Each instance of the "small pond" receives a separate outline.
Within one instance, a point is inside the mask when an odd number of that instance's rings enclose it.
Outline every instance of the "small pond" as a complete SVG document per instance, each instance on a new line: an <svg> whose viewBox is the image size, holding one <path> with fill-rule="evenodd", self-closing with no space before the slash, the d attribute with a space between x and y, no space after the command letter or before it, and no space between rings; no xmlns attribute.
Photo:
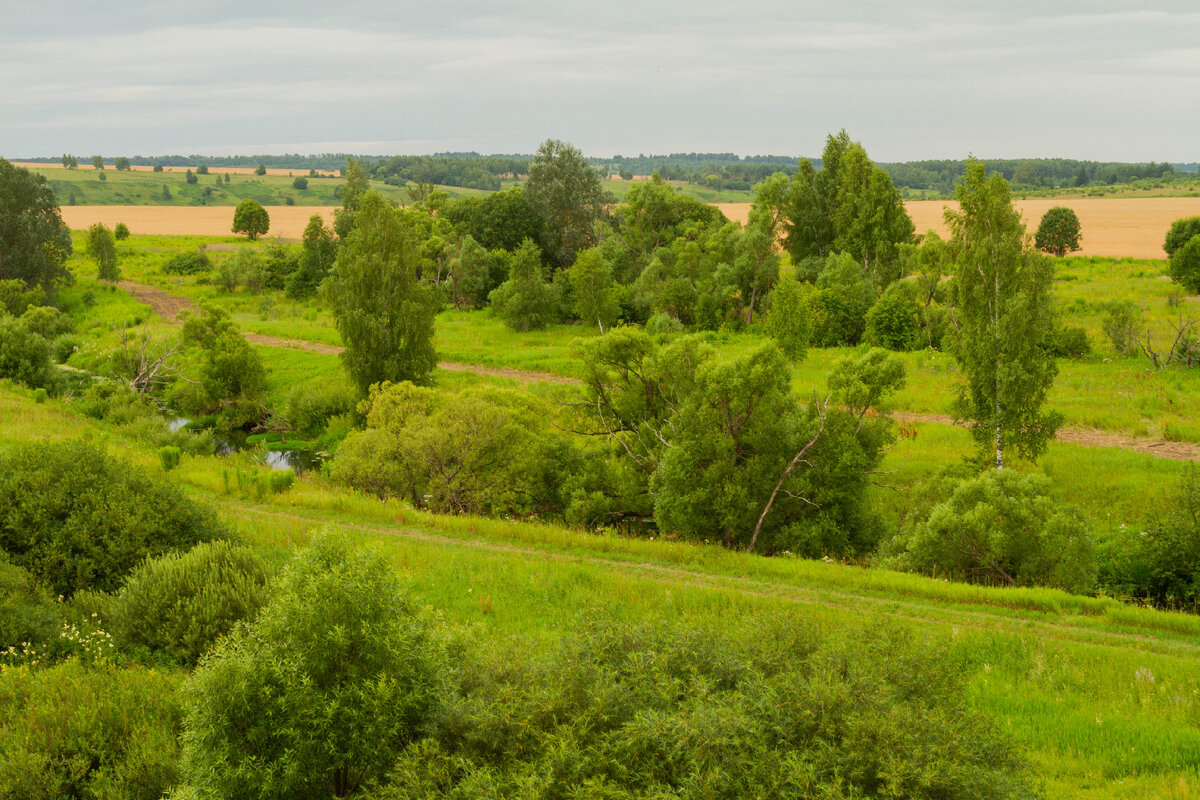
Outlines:
<svg viewBox="0 0 1200 800"><path fill-rule="evenodd" d="M251 449L265 447L265 464L275 470L291 470L298 474L319 468L323 460L322 455L314 451L307 442L294 438L295 447L288 447L287 438L276 434L251 435L241 431L218 433L213 431L217 455L226 455ZM167 421L171 432L182 430L189 426L192 420L182 417L173 417Z"/></svg>

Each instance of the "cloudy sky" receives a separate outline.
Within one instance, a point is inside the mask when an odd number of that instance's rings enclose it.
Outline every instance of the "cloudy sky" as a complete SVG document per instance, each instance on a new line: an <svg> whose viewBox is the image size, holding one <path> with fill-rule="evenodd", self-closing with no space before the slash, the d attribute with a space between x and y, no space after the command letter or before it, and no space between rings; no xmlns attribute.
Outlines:
<svg viewBox="0 0 1200 800"><path fill-rule="evenodd" d="M458 1L268 2L224 0L88 1L7 2L0 37L0 156L210 154L299 152L422 153L451 150L529 154L547 137L564 139L597 156L688 151L818 155L826 133L845 127L878 160L980 157L1062 157L1125 161L1200 159L1200 7L1193 3L941 0L778 2L751 0Z"/></svg>

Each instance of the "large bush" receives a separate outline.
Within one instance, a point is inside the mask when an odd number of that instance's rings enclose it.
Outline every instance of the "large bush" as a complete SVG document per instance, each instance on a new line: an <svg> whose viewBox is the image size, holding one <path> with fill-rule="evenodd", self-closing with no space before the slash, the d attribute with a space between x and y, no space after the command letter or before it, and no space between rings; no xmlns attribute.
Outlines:
<svg viewBox="0 0 1200 800"><path fill-rule="evenodd" d="M891 286L870 309L866 315L866 339L869 343L894 351L901 351L913 349L921 344L919 309L913 297L913 286L905 283L896 283Z"/></svg>
<svg viewBox="0 0 1200 800"><path fill-rule="evenodd" d="M264 562L254 551L222 541L199 544L187 553L170 553L142 564L127 578L117 597L115 626L121 645L132 648L147 648L180 663L193 664L217 639L231 631L236 623L253 617L267 600L267 572Z"/></svg>
<svg viewBox="0 0 1200 800"><path fill-rule="evenodd" d="M1200 234L1194 236L1181 246L1170 256L1168 264L1168 271L1171 277L1187 290L1190 295L1200 293Z"/></svg>
<svg viewBox="0 0 1200 800"><path fill-rule="evenodd" d="M1163 248L1169 257L1173 256L1175 252L1197 235L1200 235L1200 216L1195 216L1174 220L1165 238Z"/></svg>
<svg viewBox="0 0 1200 800"><path fill-rule="evenodd" d="M213 268L213 262L203 250L191 251L193 252L181 253L173 256L161 267L165 273L183 275L200 274L210 272Z"/></svg>
<svg viewBox="0 0 1200 800"><path fill-rule="evenodd" d="M549 657L532 658L518 645L497 651L483 648L463 666L460 696L449 710L439 736L408 746L395 765L388 784L371 795L376 800L410 798L603 798L607 800L753 798L922 798L992 800L1038 797L1037 780L1010 740L965 701L962 682L949 651L890 626L826 637L793 615L781 615L722 630L660 623L641 627L588 621Z"/></svg>
<svg viewBox="0 0 1200 800"><path fill-rule="evenodd" d="M18 319L0 314L0 378L8 378L35 388L56 389L61 380L59 373L52 363L50 342L33 330L24 318Z"/></svg>
<svg viewBox="0 0 1200 800"><path fill-rule="evenodd" d="M425 733L443 692L443 667L434 637L401 587L393 566L377 554L352 546L347 538L325 533L298 554L286 569L269 604L251 625L241 627L208 655L186 688L183 773L191 797L227 800L274 798L301 800L353 795L361 786L383 776L396 754Z"/></svg>
<svg viewBox="0 0 1200 800"><path fill-rule="evenodd" d="M1051 586L1082 593L1094 588L1096 577L1094 539L1080 508L1057 500L1050 493L1050 482L1045 476L1033 474L1024 475L1007 470L989 470L980 475L956 481L950 475L939 477L929 491L944 498L919 518L908 535L906 560L909 568L926 573L939 573L955 579L1004 586Z"/></svg>
<svg viewBox="0 0 1200 800"><path fill-rule="evenodd" d="M58 626L62 619L61 609L53 600L48 590L36 583L28 571L9 562L7 556L0 550L0 654L11 647L21 649L24 642L39 647L58 635ZM4 660L1 654L0 663Z"/></svg>
<svg viewBox="0 0 1200 800"><path fill-rule="evenodd" d="M70 595L83 588L114 591L130 571L146 557L191 547L199 542L221 537L226 533L212 512L187 499L179 490L135 466L109 455L92 445L81 442L23 444L0 456L0 546L15 564L27 569L57 594Z"/></svg>
<svg viewBox="0 0 1200 800"><path fill-rule="evenodd" d="M90 669L75 659L46 669L18 668L0 672L0 791L3 800L60 800L64 798L107 798L127 800L157 800L177 782L179 749L176 739L180 715L176 689L182 677L176 672L133 667L122 669Z"/></svg>

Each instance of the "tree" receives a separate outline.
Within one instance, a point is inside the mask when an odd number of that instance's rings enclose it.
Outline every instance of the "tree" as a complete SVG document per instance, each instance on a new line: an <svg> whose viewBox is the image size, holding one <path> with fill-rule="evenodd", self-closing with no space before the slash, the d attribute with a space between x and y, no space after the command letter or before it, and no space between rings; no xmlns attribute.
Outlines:
<svg viewBox="0 0 1200 800"><path fill-rule="evenodd" d="M267 171L265 164L261 163L256 167L255 172L255 176L265 176Z"/></svg>
<svg viewBox="0 0 1200 800"><path fill-rule="evenodd" d="M1175 219L1166 235L1163 248L1169 257L1173 256L1175 252L1186 244L1195 236L1200 234L1200 216Z"/></svg>
<svg viewBox="0 0 1200 800"><path fill-rule="evenodd" d="M770 295L771 306L767 316L767 328L770 335L793 366L805 358L812 334L812 316L811 307L807 292L794 277L784 276L776 284Z"/></svg>
<svg viewBox="0 0 1200 800"><path fill-rule="evenodd" d="M250 198L245 198L239 204L234 212L232 233L245 233L251 241L268 232L270 223L267 211L261 204Z"/></svg>
<svg viewBox="0 0 1200 800"><path fill-rule="evenodd" d="M437 360L433 345L434 318L441 305L440 292L418 279L421 255L419 233L398 215L377 192L368 192L361 200L353 230L339 248L336 263L321 289L334 310L335 322L346 348L341 355L343 362L364 397L371 385L382 381L427 383Z"/></svg>
<svg viewBox="0 0 1200 800"><path fill-rule="evenodd" d="M196 171L198 175L205 175L209 174L209 167L205 164L201 164L197 167Z"/></svg>
<svg viewBox="0 0 1200 800"><path fill-rule="evenodd" d="M194 185L198 183L199 179L197 175L193 173L191 169L187 169L185 176L185 182L189 185Z"/></svg>
<svg viewBox="0 0 1200 800"><path fill-rule="evenodd" d="M118 171L131 171L131 166L129 158L125 157L117 157L115 160L115 169Z"/></svg>
<svg viewBox="0 0 1200 800"><path fill-rule="evenodd" d="M120 280L120 271L118 266L114 234L102 223L95 223L89 227L86 249L89 256L96 262L98 269L98 279L113 282Z"/></svg>
<svg viewBox="0 0 1200 800"><path fill-rule="evenodd" d="M392 564L376 553L353 545L346 536L322 533L290 561L269 603L251 625L241 627L218 645L186 685L182 769L184 784L195 798L233 800L268 798L309 799L352 796L366 785L383 778L399 753L423 736L444 691L445 668L430 626L404 591Z"/></svg>
<svg viewBox="0 0 1200 800"><path fill-rule="evenodd" d="M573 263L577 252L596 243L595 223L607 217L606 205L612 200L602 186L598 173L591 167L578 149L564 142L549 138L540 146L529 168L529 178L525 186L525 196L546 223L545 252L552 269L564 268Z"/></svg>
<svg viewBox="0 0 1200 800"><path fill-rule="evenodd" d="M320 215L312 215L303 233L302 250L297 269L286 280L286 292L289 297L300 298L312 295L327 275L335 262L337 253L337 245L333 231L326 227Z"/></svg>
<svg viewBox="0 0 1200 800"><path fill-rule="evenodd" d="M335 212L334 228L339 238L345 239L354 227L356 214L364 196L370 189L369 178L361 160L348 156L345 171L345 181L342 187L343 207Z"/></svg>
<svg viewBox="0 0 1200 800"><path fill-rule="evenodd" d="M596 324L603 335L606 326L611 327L620 313L620 306L614 290L611 267L597 248L590 248L580 252L568 272L574 301L573 310L580 319L587 324Z"/></svg>
<svg viewBox="0 0 1200 800"><path fill-rule="evenodd" d="M1197 234L1177 248L1171 255L1168 261L1168 272L1172 278L1185 288L1190 295L1200 293L1200 234Z"/></svg>
<svg viewBox="0 0 1200 800"><path fill-rule="evenodd" d="M125 241L130 235L130 231L127 225L122 222L118 222L114 229L114 238L118 241Z"/></svg>
<svg viewBox="0 0 1200 800"><path fill-rule="evenodd" d="M300 177L296 177L293 181L293 188L300 191L307 190L308 186L308 179L302 176Z"/></svg>
<svg viewBox="0 0 1200 800"><path fill-rule="evenodd" d="M828 137L822 159L822 169L818 172L808 160L802 161L786 194L786 248L796 264L809 257L825 257L835 251L846 252L860 262L878 287L883 287L899 277L899 245L912 241L914 229L900 195L886 171L870 161L862 145L851 141L845 130Z"/></svg>
<svg viewBox="0 0 1200 800"><path fill-rule="evenodd" d="M43 176L15 166L5 159L0 159L0 280L19 279L30 289L38 285L48 292L71 281L71 275L65 265L66 258L72 253L70 233L63 221L52 190Z"/></svg>
<svg viewBox="0 0 1200 800"><path fill-rule="evenodd" d="M237 429L262 420L266 388L266 372L257 353L240 333L236 325L222 309L207 305L202 307L201 314L185 318L182 334L183 343L200 349L201 359L198 380L178 384L172 400L178 408L188 414L219 415L218 426L226 430Z"/></svg>
<svg viewBox="0 0 1200 800"><path fill-rule="evenodd" d="M1076 213L1070 208L1058 206L1050 209L1043 215L1035 236L1035 245L1037 249L1055 256L1060 257L1080 249L1080 225Z"/></svg>
<svg viewBox="0 0 1200 800"><path fill-rule="evenodd" d="M1054 329L1050 290L1054 274L1048 260L1031 250L1019 213L1013 208L1008 185L1001 175L986 176L985 164L973 158L968 161L964 182L955 191L961 210L946 212L957 269L954 289L959 339L956 356L968 380L955 405L955 418L968 421L971 432L985 453L994 446L996 470L1003 469L1005 449L1013 445L1024 457L1035 458L1042 453L1061 422L1061 414L1040 411L1057 372L1057 364L1046 348Z"/></svg>
<svg viewBox="0 0 1200 800"><path fill-rule="evenodd" d="M102 156L98 155L94 155L92 158L93 167L97 170L104 170L104 162Z"/></svg>
<svg viewBox="0 0 1200 800"><path fill-rule="evenodd" d="M554 304L550 286L543 278L541 263L541 251L535 243L527 239L515 253L511 262L509 279L490 294L490 300L494 310L504 321L506 325L514 330L527 331L544 328L552 319L554 314Z"/></svg>

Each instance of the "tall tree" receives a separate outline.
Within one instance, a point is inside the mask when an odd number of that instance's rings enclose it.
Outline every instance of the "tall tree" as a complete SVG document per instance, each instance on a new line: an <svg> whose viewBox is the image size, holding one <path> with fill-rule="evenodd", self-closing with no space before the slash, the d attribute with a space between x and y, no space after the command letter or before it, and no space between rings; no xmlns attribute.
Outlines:
<svg viewBox="0 0 1200 800"><path fill-rule="evenodd" d="M346 348L341 355L345 366L364 397L372 384L388 380L427 383L437 360L433 345L434 319L441 303L439 291L418 279L421 257L420 237L377 192L368 192L361 200L353 229L340 247L333 269L321 288L333 308L335 322Z"/></svg>
<svg viewBox="0 0 1200 800"><path fill-rule="evenodd" d="M245 233L251 241L255 240L258 236L267 234L270 225L268 212L259 202L250 198L245 198L237 206L234 213L232 229L232 233Z"/></svg>
<svg viewBox="0 0 1200 800"><path fill-rule="evenodd" d="M65 265L66 258L72 253L70 233L63 221L53 191L43 177L0 158L0 280L20 279L28 289L38 286L48 290L57 285L70 282L71 276Z"/></svg>
<svg viewBox="0 0 1200 800"><path fill-rule="evenodd" d="M355 216L365 195L370 189L369 178L361 160L347 156L347 164L344 171L345 181L342 187L343 207L335 212L334 228L339 238L345 238L355 226Z"/></svg>
<svg viewBox="0 0 1200 800"><path fill-rule="evenodd" d="M289 297L300 298L312 295L331 268L337 256L337 243L334 237L334 232L327 227L319 215L314 214L310 218L303 233L302 250L296 271L289 276L286 283L286 290Z"/></svg>
<svg viewBox="0 0 1200 800"><path fill-rule="evenodd" d="M102 223L96 223L89 227L86 247L88 255L96 262L98 270L98 279L113 282L120 280L120 272L118 266L114 234Z"/></svg>
<svg viewBox="0 0 1200 800"><path fill-rule="evenodd" d="M554 314L554 300L550 286L543 277L541 263L541 251L533 241L527 239L514 255L511 263L509 279L490 293L490 300L494 310L512 330L527 331L544 328L551 321Z"/></svg>
<svg viewBox="0 0 1200 800"><path fill-rule="evenodd" d="M597 248L591 248L580 252L568 272L574 300L572 309L586 325L597 324L601 333L615 322L620 312L620 306L614 290L611 267Z"/></svg>
<svg viewBox="0 0 1200 800"><path fill-rule="evenodd" d="M1045 346L1054 328L1050 291L1053 275L1049 261L1033 250L1018 212L1013 208L1008 183L1000 174L987 178L984 164L972 158L968 163L964 183L955 191L961 210L945 212L952 235L951 245L957 265L954 290L960 340L955 353L969 382L955 404L955 417L966 421L985 455L994 449L996 470L1003 469L1005 449L1014 446L1020 455L1034 459L1042 453L1061 422L1061 414L1041 411L1058 367Z"/></svg>
<svg viewBox="0 0 1200 800"><path fill-rule="evenodd" d="M599 175L589 164L578 149L564 142L551 139L541 145L530 165L529 178L525 187L525 195L545 222L545 251L552 268L564 268L572 264L578 251L596 243L594 224L607 216L606 205L613 201L602 186Z"/></svg>
<svg viewBox="0 0 1200 800"><path fill-rule="evenodd" d="M775 340L781 351L793 366L805 358L812 334L812 316L811 303L806 289L792 276L783 276L777 283L770 295L771 306L767 316L767 327L769 335Z"/></svg>

